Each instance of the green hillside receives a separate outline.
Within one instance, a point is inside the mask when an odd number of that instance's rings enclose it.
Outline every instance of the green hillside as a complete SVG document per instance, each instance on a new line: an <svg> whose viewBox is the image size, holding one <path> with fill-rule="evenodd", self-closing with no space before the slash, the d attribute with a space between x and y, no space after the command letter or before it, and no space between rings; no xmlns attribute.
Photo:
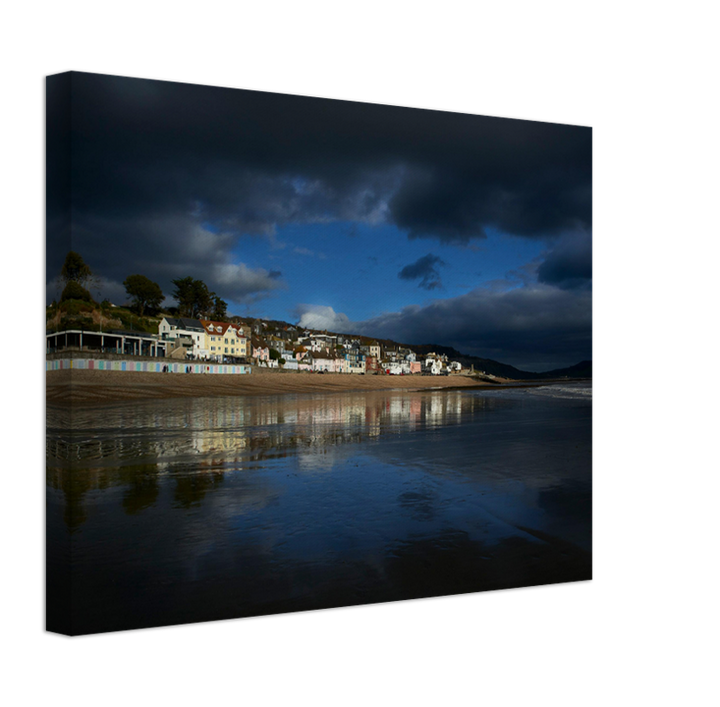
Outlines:
<svg viewBox="0 0 720 707"><path fill-rule="evenodd" d="M58 304L54 303L46 307L46 328L47 332L75 329L86 331L109 331L113 330L134 331L158 334L158 327L163 315L141 317L136 313L125 307L116 307L107 302L99 304L91 300L66 299Z"/></svg>

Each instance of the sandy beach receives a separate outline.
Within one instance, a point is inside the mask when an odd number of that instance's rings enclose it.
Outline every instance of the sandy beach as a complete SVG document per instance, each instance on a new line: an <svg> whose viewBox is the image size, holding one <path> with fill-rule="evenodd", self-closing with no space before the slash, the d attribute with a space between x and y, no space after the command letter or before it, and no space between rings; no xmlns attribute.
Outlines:
<svg viewBox="0 0 720 707"><path fill-rule="evenodd" d="M49 406L47 461L48 585L55 617L71 604L66 629L78 634L307 610L588 579L592 577L591 490L591 399L531 395L505 386L488 396L472 393L473 388L440 391L368 390L371 385L417 386L440 382L448 386L468 378L342 376L270 373L255 376L256 391L290 390L303 384L328 391L318 395L267 395L186 397L73 405L68 434L68 408ZM123 392L134 385L173 376L116 372ZM231 392L247 389L251 377L211 375L208 384L226 379L237 381ZM65 559L71 550L73 562L72 605L65 587ZM174 383L191 392L204 382L179 373ZM361 381L366 390L337 391ZM91 391L90 377L78 375Z"/></svg>
<svg viewBox="0 0 720 707"><path fill-rule="evenodd" d="M174 374L79 370L47 371L46 376L46 402L53 405L100 403L119 401L186 397L267 395L399 389L410 390L449 388L493 387L493 384L484 383L464 375L438 376L409 376L301 373L268 369L254 369L251 375L234 375Z"/></svg>

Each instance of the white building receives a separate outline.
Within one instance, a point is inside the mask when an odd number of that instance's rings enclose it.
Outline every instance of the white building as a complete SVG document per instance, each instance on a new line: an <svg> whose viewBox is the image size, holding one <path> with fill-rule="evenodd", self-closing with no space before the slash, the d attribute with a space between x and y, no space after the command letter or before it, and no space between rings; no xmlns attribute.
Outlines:
<svg viewBox="0 0 720 707"><path fill-rule="evenodd" d="M388 371L392 375L411 375L410 362L404 361L391 361L382 364L383 369Z"/></svg>
<svg viewBox="0 0 720 707"><path fill-rule="evenodd" d="M424 364L424 372L427 372L433 375L439 375L442 371L442 363L440 359L436 358L426 357Z"/></svg>
<svg viewBox="0 0 720 707"><path fill-rule="evenodd" d="M319 352L334 348L336 337L324 334L317 334L311 336L308 341L303 341L303 345L308 348L313 352Z"/></svg>
<svg viewBox="0 0 720 707"><path fill-rule="evenodd" d="M197 358L205 358L202 353L205 349L205 331L202 324L199 320L188 318L180 318L164 317L159 325L159 333L160 339L171 343L184 346L188 352ZM171 347L168 352L172 351Z"/></svg>

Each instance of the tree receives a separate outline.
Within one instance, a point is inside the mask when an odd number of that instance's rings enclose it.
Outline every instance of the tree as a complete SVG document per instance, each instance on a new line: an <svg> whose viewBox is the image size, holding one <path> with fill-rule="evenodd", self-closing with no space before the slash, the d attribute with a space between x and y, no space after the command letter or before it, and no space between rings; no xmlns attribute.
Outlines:
<svg viewBox="0 0 720 707"><path fill-rule="evenodd" d="M189 277L172 280L175 287L174 297L177 301L180 316L199 318L214 317L219 311L222 315L215 318L222 319L226 314L227 304L214 293L210 292L205 282Z"/></svg>
<svg viewBox="0 0 720 707"><path fill-rule="evenodd" d="M173 295L178 304L178 313L182 316L186 316L191 317L193 312L194 302L194 279L191 277L180 278L172 281L175 286L175 290Z"/></svg>
<svg viewBox="0 0 720 707"><path fill-rule="evenodd" d="M174 296L178 303L179 315L194 318L202 315L212 307L212 302L209 291L205 283L200 280L196 280L191 277L180 278L172 281L175 286Z"/></svg>
<svg viewBox="0 0 720 707"><path fill-rule="evenodd" d="M138 308L138 314L142 317L146 307L152 310L157 310L164 299L164 295L159 285L145 276L136 274L128 276L123 283L127 293L133 300L134 305Z"/></svg>
<svg viewBox="0 0 720 707"><path fill-rule="evenodd" d="M218 320L222 321L226 318L227 314L227 303L214 293L211 293L213 298L213 308L212 317L214 320Z"/></svg>
<svg viewBox="0 0 720 707"><path fill-rule="evenodd" d="M62 302L68 300L81 300L89 302L93 302L93 299L89 291L77 282L72 280L66 284L66 285L62 292L60 300Z"/></svg>
<svg viewBox="0 0 720 707"><path fill-rule="evenodd" d="M206 284L200 280L194 280L194 303L193 316L197 318L209 318L212 313L214 304L213 299L213 293L210 292Z"/></svg>
<svg viewBox="0 0 720 707"><path fill-rule="evenodd" d="M92 278L92 274L91 270L80 255L74 251L70 251L67 255L61 270L61 278L65 283L74 282L83 285Z"/></svg>
<svg viewBox="0 0 720 707"><path fill-rule="evenodd" d="M60 281L66 283L61 295L61 301L72 299L84 300L90 302L94 301L89 291L85 286L88 283L96 287L98 283L94 277L90 268L79 254L73 251L69 251L66 257L60 273Z"/></svg>

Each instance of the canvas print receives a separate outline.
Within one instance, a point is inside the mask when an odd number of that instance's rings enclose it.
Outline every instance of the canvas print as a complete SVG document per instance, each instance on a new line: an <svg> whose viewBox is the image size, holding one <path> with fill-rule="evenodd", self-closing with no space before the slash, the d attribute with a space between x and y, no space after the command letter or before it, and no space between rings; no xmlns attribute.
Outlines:
<svg viewBox="0 0 720 707"><path fill-rule="evenodd" d="M46 624L49 631L77 635L588 580L592 572L592 132L589 127L71 72L49 76L46 85L46 409L47 415Z"/></svg>

